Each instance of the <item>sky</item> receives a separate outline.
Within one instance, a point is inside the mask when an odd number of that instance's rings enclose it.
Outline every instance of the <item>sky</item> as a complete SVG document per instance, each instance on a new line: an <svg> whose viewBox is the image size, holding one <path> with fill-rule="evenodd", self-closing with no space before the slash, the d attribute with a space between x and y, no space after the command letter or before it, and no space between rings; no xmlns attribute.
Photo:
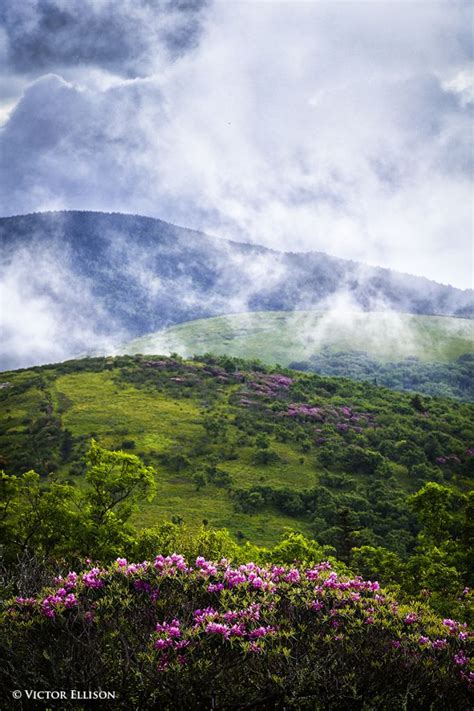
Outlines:
<svg viewBox="0 0 474 711"><path fill-rule="evenodd" d="M460 0L311 2L162 0L0 0L0 216L48 210L87 209L148 215L230 239L253 242L287 251L316 250L427 277L463 288L472 287L472 183L474 78L472 60L473 3Z"/></svg>

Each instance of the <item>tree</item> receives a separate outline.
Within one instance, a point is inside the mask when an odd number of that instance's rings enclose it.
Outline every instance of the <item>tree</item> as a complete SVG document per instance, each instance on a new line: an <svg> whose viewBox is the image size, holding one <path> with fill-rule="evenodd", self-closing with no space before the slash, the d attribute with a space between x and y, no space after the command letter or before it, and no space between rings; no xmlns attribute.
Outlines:
<svg viewBox="0 0 474 711"><path fill-rule="evenodd" d="M74 442L72 434L68 429L64 429L62 436L62 440L60 449L61 457L62 462L66 462L69 461L73 448Z"/></svg>
<svg viewBox="0 0 474 711"><path fill-rule="evenodd" d="M39 475L32 470L19 477L0 472L0 538L3 544L5 558L9 560L25 554L50 555L53 551L62 552L74 538L78 517L75 501L76 491L72 486L55 482L44 485Z"/></svg>
<svg viewBox="0 0 474 711"><path fill-rule="evenodd" d="M156 493L155 473L152 467L145 466L137 456L120 451L109 451L98 446L94 439L86 456L87 467L86 480L89 486L84 495L84 504L90 518L96 527L103 526L112 516L123 523L130 517L134 506L140 499L145 498L150 502Z"/></svg>
<svg viewBox="0 0 474 711"><path fill-rule="evenodd" d="M338 553L338 557L345 562L349 562L351 558L351 552L354 544L353 527L353 513L348 507L338 509L336 523L337 521L338 533L336 539L336 549Z"/></svg>
<svg viewBox="0 0 474 711"><path fill-rule="evenodd" d="M253 456L253 460L255 464L260 464L265 465L274 463L279 461L279 457L277 452L271 449L257 449Z"/></svg>
<svg viewBox="0 0 474 711"><path fill-rule="evenodd" d="M408 498L408 503L410 507L417 515L424 528L423 537L436 545L442 543L450 533L451 527L454 521L453 510L453 506L455 497L453 492L450 488L434 482L428 482L422 489Z"/></svg>
<svg viewBox="0 0 474 711"><path fill-rule="evenodd" d="M269 447L269 441L268 436L263 433L259 433L261 434L258 434L255 441L257 448L262 449L268 449Z"/></svg>
<svg viewBox="0 0 474 711"><path fill-rule="evenodd" d="M202 423L210 440L225 440L227 433L227 423L224 417L220 415L209 414L205 416Z"/></svg>
<svg viewBox="0 0 474 711"><path fill-rule="evenodd" d="M426 409L421 398L419 394L415 394L411 399L410 403L411 405L416 411L421 413L425 411Z"/></svg>
<svg viewBox="0 0 474 711"><path fill-rule="evenodd" d="M190 466L191 462L188 456L179 451L171 451L161 454L161 460L170 470L178 473L189 466Z"/></svg>
<svg viewBox="0 0 474 711"><path fill-rule="evenodd" d="M0 536L4 544L5 558L10 560L25 554L33 554L45 557L53 555L71 557L86 555L106 560L121 553L124 546L131 541L135 532L128 522L135 504L143 497L152 498L155 492L155 471L150 467L146 467L136 456L122 452L112 452L101 448L93 440L87 456L86 487L82 492L70 485L50 480L44 483L36 472L30 471L19 477L1 473L0 482L1 503L0 508Z"/></svg>
<svg viewBox="0 0 474 711"><path fill-rule="evenodd" d="M351 567L364 577L374 580L379 580L385 583L394 583L399 582L400 574L402 563L399 556L383 547L365 545L352 549Z"/></svg>

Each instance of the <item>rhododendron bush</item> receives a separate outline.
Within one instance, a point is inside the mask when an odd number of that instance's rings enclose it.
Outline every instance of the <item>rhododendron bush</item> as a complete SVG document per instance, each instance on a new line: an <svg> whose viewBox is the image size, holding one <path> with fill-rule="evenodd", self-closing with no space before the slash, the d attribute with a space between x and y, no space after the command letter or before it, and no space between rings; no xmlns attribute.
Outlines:
<svg viewBox="0 0 474 711"><path fill-rule="evenodd" d="M188 562L182 555L174 554L132 564L122 557L109 567L94 566L56 578L53 586L34 597L14 597L7 603L3 616L2 652L7 662L1 671L4 690L22 688L115 690L114 708L130 709L261 708L333 709L468 708L470 704L470 634L465 624L437 617L426 607L401 605L375 582L339 574L328 561L310 567L281 565L234 564L225 559L213 562L201 557Z"/></svg>

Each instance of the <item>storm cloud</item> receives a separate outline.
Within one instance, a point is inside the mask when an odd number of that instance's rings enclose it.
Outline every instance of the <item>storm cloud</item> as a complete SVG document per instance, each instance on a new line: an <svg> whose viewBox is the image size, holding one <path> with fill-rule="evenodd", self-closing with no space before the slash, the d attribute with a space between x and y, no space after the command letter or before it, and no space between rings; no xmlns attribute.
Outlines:
<svg viewBox="0 0 474 711"><path fill-rule="evenodd" d="M100 0L23 0L17 3L6 0L1 5L1 18L7 40L6 54L8 65L19 73L46 72L59 66L99 66L122 76L135 76L155 68L161 57L172 58L180 55L196 44L199 34L199 17L206 4L205 0Z"/></svg>

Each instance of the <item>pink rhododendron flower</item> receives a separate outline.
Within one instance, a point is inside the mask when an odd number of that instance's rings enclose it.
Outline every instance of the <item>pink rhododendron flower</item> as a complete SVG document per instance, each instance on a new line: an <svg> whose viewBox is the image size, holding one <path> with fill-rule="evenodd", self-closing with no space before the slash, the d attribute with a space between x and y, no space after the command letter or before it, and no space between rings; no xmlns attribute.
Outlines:
<svg viewBox="0 0 474 711"><path fill-rule="evenodd" d="M290 570L285 577L285 581L292 583L298 583L300 580L300 575L299 570L295 568Z"/></svg>
<svg viewBox="0 0 474 711"><path fill-rule="evenodd" d="M82 579L85 586L91 588L100 588L104 586L104 581L99 578L100 572L99 568L93 568L92 570L82 576Z"/></svg>

